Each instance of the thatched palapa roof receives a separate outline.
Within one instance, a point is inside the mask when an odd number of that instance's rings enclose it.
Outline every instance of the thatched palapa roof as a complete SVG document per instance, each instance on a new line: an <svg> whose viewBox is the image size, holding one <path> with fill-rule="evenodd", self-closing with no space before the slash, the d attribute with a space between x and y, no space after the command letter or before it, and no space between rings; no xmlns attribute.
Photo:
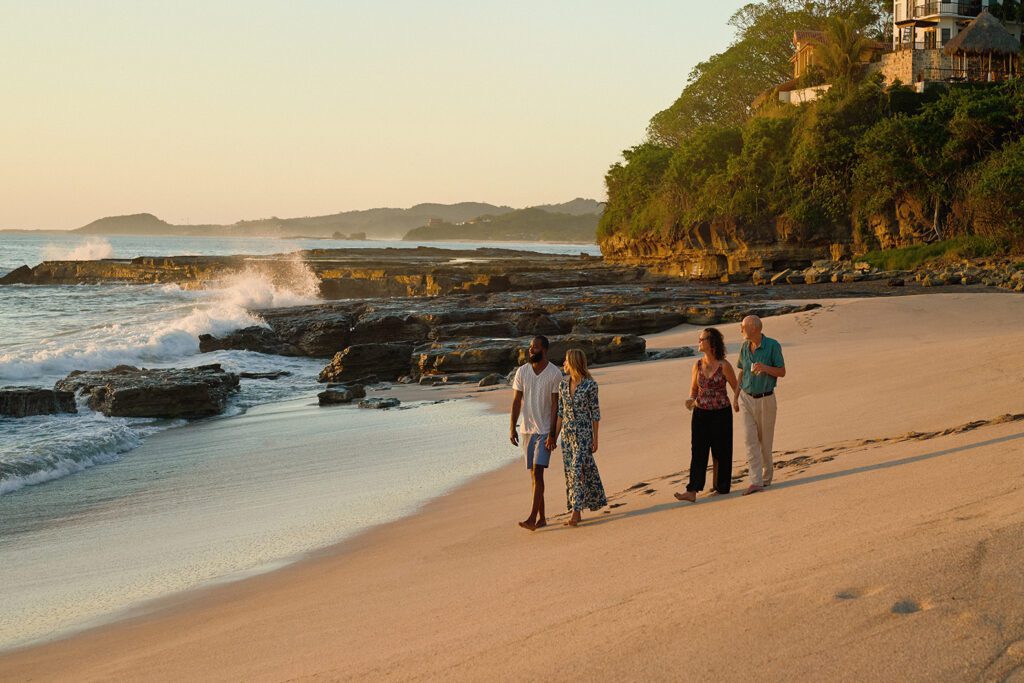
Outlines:
<svg viewBox="0 0 1024 683"><path fill-rule="evenodd" d="M1021 43L985 8L979 16L947 43L943 49L946 55L951 55L959 53L976 54L1018 54L1021 50Z"/></svg>

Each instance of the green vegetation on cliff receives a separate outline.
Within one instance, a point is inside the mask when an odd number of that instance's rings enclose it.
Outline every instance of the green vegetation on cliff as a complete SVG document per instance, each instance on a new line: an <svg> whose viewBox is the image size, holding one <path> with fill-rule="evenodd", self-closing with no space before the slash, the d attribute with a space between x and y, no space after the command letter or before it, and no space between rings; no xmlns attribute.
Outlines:
<svg viewBox="0 0 1024 683"><path fill-rule="evenodd" d="M403 239L411 241L445 241L454 240L477 241L537 241L593 243L599 218L595 213L576 215L565 213L555 213L536 208L527 208L496 216L485 215L461 224L454 224L446 222L436 222L413 229Z"/></svg>
<svg viewBox="0 0 1024 683"><path fill-rule="evenodd" d="M624 161L613 165L606 176L608 202L598 231L605 253L627 252L634 257L649 253L656 247L669 251L719 254L809 248L825 256L834 245L838 252L893 248L976 235L998 250L1024 247L1024 82L936 87L920 95L903 86L884 88L877 77L858 81L855 73L831 74L833 87L822 99L800 106L772 103L757 112L716 110L706 120L657 114L651 122L648 141L624 152ZM805 10L845 4L865 11L837 20L822 16L826 31L844 33L849 45L876 26L878 14L869 12L871 3L796 3L764 1L743 8L741 15L761 14L742 35L791 30L794 21L804 21ZM691 75L691 83L673 108L681 113L694 102L715 103ZM743 73L726 83L750 95ZM791 4L804 8L786 14Z"/></svg>

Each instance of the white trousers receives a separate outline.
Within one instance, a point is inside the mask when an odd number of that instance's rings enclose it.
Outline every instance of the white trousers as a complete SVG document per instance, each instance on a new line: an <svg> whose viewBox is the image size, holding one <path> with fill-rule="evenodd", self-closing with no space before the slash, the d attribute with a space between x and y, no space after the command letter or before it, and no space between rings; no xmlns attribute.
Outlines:
<svg viewBox="0 0 1024 683"><path fill-rule="evenodd" d="M777 410L776 398L774 394L760 398L754 398L745 392L740 391L740 409L744 432L744 439L749 470L751 485L762 486L772 483L773 463L772 452Z"/></svg>

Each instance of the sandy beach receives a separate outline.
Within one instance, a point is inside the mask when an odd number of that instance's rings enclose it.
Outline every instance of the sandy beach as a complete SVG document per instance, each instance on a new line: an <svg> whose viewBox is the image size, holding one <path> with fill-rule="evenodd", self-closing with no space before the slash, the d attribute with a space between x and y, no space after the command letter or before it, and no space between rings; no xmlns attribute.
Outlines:
<svg viewBox="0 0 1024 683"><path fill-rule="evenodd" d="M523 465L512 465L479 477L407 518L380 527L285 569L167 600L147 613L61 640L0 655L0 680L283 680L412 679L528 680L585 676L598 679L1024 680L1024 397L1024 298L999 292L824 301L820 310L765 320L765 333L783 342L789 375L780 383L775 484L755 496L700 497L696 504L677 503L671 493L683 489L689 460L689 416L683 407L692 358L598 368L603 418L598 461L612 507L605 513L585 513L581 528L563 528L564 492L559 454L554 458L546 492L550 526L530 534L515 525L529 510L529 481ZM686 326L648 337L650 349L696 344L696 328ZM510 389L478 395L495 406L494 429L504 443ZM279 437L304 444L303 425L283 423ZM738 325L723 326L731 359L739 347ZM734 476L746 478L741 439L737 438ZM451 458L479 458L454 439Z"/></svg>

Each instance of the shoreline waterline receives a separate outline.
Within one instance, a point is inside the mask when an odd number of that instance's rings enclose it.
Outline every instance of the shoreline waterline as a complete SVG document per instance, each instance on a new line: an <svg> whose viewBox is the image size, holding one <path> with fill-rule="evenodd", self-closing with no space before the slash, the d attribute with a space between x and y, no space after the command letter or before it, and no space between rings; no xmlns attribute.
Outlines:
<svg viewBox="0 0 1024 683"><path fill-rule="evenodd" d="M281 569L342 544L378 526L413 515L424 506L473 479L513 462L519 452L506 447L498 420L485 402L464 400L470 389L449 386L440 391L408 386L402 409L378 411L347 407L319 408L313 395L257 406L240 415L213 418L156 434L121 460L52 482L46 487L0 496L0 549L7 559L0 569L0 595L7 609L0 617L0 651L6 652L59 639L175 604L188 594ZM453 462L448 447L457 432L460 443L477 442L478 458ZM390 448L376 441L381 430L388 431ZM289 438L302 443L298 453L288 445Z"/></svg>

